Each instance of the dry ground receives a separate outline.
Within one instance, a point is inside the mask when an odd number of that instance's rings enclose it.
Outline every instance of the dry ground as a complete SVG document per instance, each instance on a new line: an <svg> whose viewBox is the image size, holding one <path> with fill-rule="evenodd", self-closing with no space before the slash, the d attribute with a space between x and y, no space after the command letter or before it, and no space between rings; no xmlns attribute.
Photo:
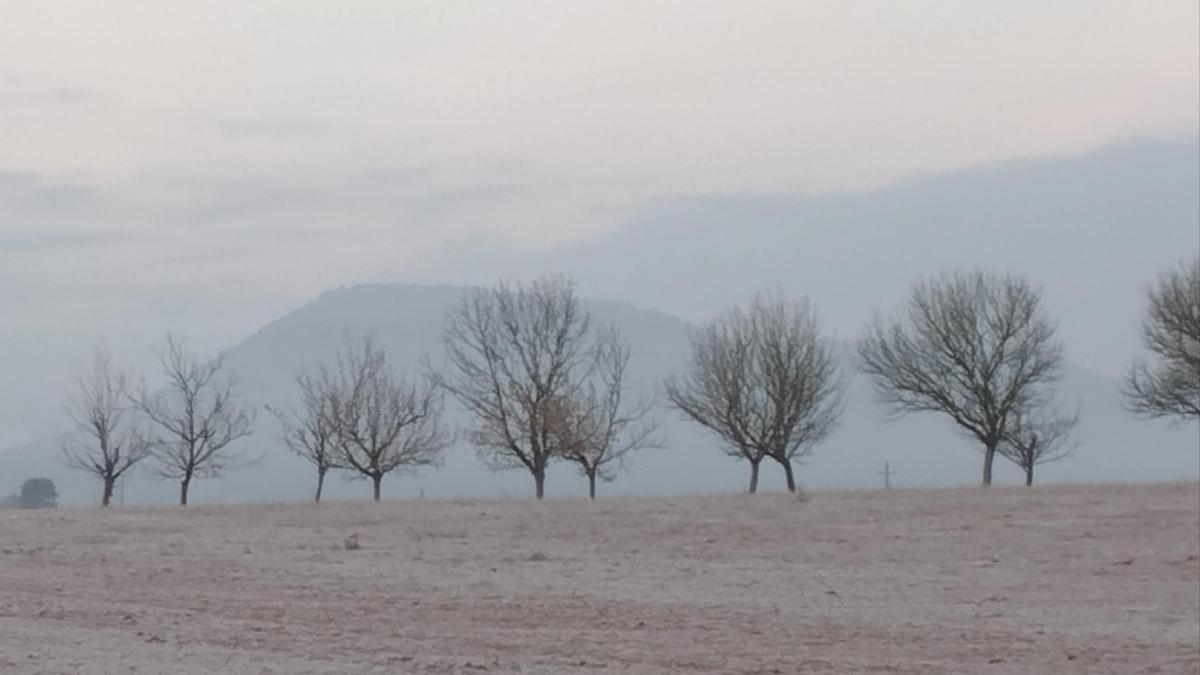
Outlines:
<svg viewBox="0 0 1200 675"><path fill-rule="evenodd" d="M477 501L124 509L0 512L0 673L602 673L1197 673L1200 663L1200 485L1188 484L815 493L805 505L783 495L583 501ZM362 548L349 551L344 542L355 533Z"/></svg>

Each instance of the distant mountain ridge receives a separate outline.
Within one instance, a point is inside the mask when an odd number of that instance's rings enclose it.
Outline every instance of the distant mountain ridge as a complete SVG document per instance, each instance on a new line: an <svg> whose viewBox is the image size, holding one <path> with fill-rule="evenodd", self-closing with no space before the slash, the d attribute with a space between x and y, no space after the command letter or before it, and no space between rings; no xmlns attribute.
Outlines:
<svg viewBox="0 0 1200 675"><path fill-rule="evenodd" d="M347 336L373 335L393 362L415 372L423 355L440 362L442 317L461 298L463 287L373 284L332 290L265 326L226 353L226 367L239 376L242 399L258 404L288 405L294 398L293 376L297 368L329 359ZM935 416L919 416L884 424L866 379L854 375L841 427L797 472L804 486L873 486L882 481L877 474L886 460L900 474L892 480L897 485L975 484L980 461L973 444L954 433L949 422ZM1191 480L1200 474L1196 428L1170 429L1163 423L1135 421L1119 409L1117 382L1068 366L1061 393L1065 401L1082 405L1081 445L1076 459L1040 469L1039 481ZM746 467L721 455L711 437L666 409L659 412L669 447L636 455L629 473L600 488L601 496L720 492L743 490L748 474ZM262 413L247 449L265 455L263 463L231 472L218 481L202 481L194 488L196 501L265 501L309 499L313 482L311 469L280 446L275 420ZM585 301L597 322L615 324L633 344L632 372L637 386L655 392L662 378L682 368L688 354L688 323L664 313L610 301ZM411 476L393 476L384 481L384 497L523 496L531 493L529 476L518 472L492 473L485 469L469 447L459 444L448 453L445 467ZM0 493L33 474L55 479L62 503L90 501L96 488L87 478L58 464L52 444L44 442L0 453ZM170 502L175 496L175 485L137 476L129 481L124 496L130 502ZM548 496L582 496L586 485L570 466L557 466L548 479ZM366 498L368 485L334 478L326 483L329 498ZM1019 473L1005 464L999 472L998 483L1018 483ZM765 471L764 488L779 489L783 480L771 467ZM456 411L454 421L467 421Z"/></svg>
<svg viewBox="0 0 1200 675"><path fill-rule="evenodd" d="M1136 328L1146 307L1142 290L1160 271L1200 251L1200 139L1142 140L1108 145L1080 155L1012 160L910 178L879 189L811 194L687 194L657 198L630 215L621 230L577 245L500 257L493 252L457 252L449 263L479 270L484 279L518 268L523 276L566 269L586 291L662 308L689 319L700 319L767 287L810 296L837 334L851 340L874 307L890 308L903 297L914 278L943 269L980 267L1017 271L1044 288L1046 307L1058 321L1072 360L1096 372L1112 376L1127 367L1139 347Z"/></svg>

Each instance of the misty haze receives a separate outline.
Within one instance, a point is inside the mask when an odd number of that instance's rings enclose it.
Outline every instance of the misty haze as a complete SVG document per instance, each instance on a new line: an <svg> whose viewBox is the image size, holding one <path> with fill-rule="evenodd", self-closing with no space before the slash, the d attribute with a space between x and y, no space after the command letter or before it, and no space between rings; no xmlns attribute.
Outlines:
<svg viewBox="0 0 1200 675"><path fill-rule="evenodd" d="M189 4L173 1L91 8L70 1L0 5L0 673L727 673L1200 672L1200 10L1194 2L955 5L572 3Z"/></svg>

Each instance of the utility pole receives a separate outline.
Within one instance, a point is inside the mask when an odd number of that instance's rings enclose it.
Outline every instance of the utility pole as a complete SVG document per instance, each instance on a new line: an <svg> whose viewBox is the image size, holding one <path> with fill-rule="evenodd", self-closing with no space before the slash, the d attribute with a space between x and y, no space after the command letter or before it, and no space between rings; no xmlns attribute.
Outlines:
<svg viewBox="0 0 1200 675"><path fill-rule="evenodd" d="M885 461L884 470L876 473L883 475L884 479L884 489L891 489L891 476L895 475L898 473L890 469L890 463Z"/></svg>

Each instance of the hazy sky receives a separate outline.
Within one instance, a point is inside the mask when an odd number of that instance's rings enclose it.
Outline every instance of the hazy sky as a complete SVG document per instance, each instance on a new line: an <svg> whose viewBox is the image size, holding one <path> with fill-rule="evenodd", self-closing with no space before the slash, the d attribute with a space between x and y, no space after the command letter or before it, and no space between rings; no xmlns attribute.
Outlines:
<svg viewBox="0 0 1200 675"><path fill-rule="evenodd" d="M802 193L874 187L914 175L1015 157L1072 154L1125 138L1195 136L1200 122L1200 14L1196 0L1151 3L1082 1L932 2L396 2L12 2L0 0L0 344L9 354L122 334L134 323L151 335L175 327L214 344L227 343L328 286L378 280L486 282L453 265L455 247L491 242L506 249L545 248L605 234L654 197L712 193ZM220 317L192 315L192 299L223 308Z"/></svg>

